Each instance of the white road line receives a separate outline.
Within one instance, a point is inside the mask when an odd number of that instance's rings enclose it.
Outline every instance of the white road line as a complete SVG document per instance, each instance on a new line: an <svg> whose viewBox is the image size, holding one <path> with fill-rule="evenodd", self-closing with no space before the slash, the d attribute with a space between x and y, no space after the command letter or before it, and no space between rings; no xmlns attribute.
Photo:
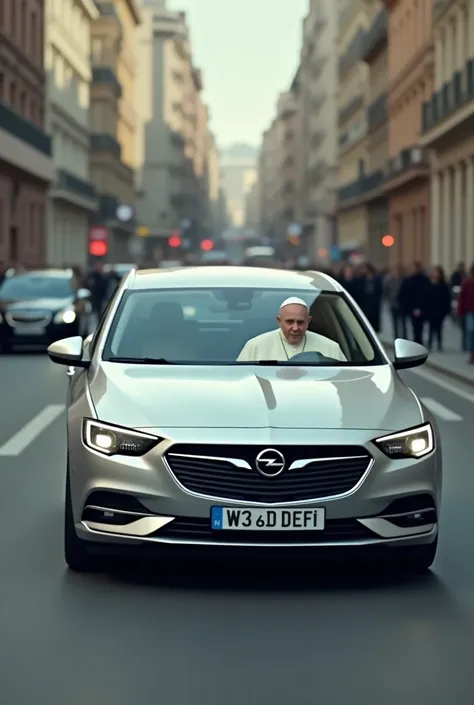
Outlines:
<svg viewBox="0 0 474 705"><path fill-rule="evenodd" d="M443 420L448 421L462 421L462 417L456 413L446 407L435 400L431 398L422 397L420 400L433 414Z"/></svg>
<svg viewBox="0 0 474 705"><path fill-rule="evenodd" d="M61 404L52 404L47 406L21 429L10 438L4 445L0 447L0 456L18 456L54 421L65 411L65 405Z"/></svg>
<svg viewBox="0 0 474 705"><path fill-rule="evenodd" d="M474 394L466 391L459 386L461 383L444 376L438 372L430 372L425 369L417 368L409 371L414 374L448 391L462 398L471 403L474 403Z"/></svg>

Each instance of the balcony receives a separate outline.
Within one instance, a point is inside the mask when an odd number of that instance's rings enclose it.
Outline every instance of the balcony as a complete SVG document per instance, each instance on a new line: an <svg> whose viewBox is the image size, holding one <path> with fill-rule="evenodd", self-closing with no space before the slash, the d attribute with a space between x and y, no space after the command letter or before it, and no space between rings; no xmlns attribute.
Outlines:
<svg viewBox="0 0 474 705"><path fill-rule="evenodd" d="M449 81L443 85L439 91L433 94L430 100L422 105L422 122L423 144L429 144L445 134L458 124L462 122L474 113L474 59L470 59L466 64L464 70L455 72ZM456 121L455 114L459 112L459 121ZM468 108L470 103L472 111Z"/></svg>
<svg viewBox="0 0 474 705"><path fill-rule="evenodd" d="M84 198L92 199L93 200L97 198L97 194L94 185L63 169L59 169L57 172L57 176L55 186L56 188L72 192Z"/></svg>
<svg viewBox="0 0 474 705"><path fill-rule="evenodd" d="M343 79L353 65L363 58L365 30L360 29L352 41L344 55L339 60L339 75L340 79Z"/></svg>
<svg viewBox="0 0 474 705"><path fill-rule="evenodd" d="M370 104L367 111L368 131L375 129L382 124L387 121L387 94L385 93L381 95Z"/></svg>
<svg viewBox="0 0 474 705"><path fill-rule="evenodd" d="M339 124L344 124L348 120L359 110L364 107L364 97L361 93L353 98L347 103L339 110Z"/></svg>
<svg viewBox="0 0 474 705"><path fill-rule="evenodd" d="M415 179L425 178L429 178L429 160L427 151L417 146L413 146L402 150L398 155L387 162L384 172L384 190L389 191L404 185Z"/></svg>
<svg viewBox="0 0 474 705"><path fill-rule="evenodd" d="M112 135L104 134L92 134L90 137L91 152L108 152L118 159L121 159L121 145Z"/></svg>
<svg viewBox="0 0 474 705"><path fill-rule="evenodd" d="M113 91L116 98L120 98L122 94L122 89L120 84L113 70L107 67L94 67L92 70L92 82L95 84L107 84L111 86Z"/></svg>
<svg viewBox="0 0 474 705"><path fill-rule="evenodd" d="M368 132L367 120L365 116L364 117L339 136L339 145L341 152L346 151L366 137Z"/></svg>
<svg viewBox="0 0 474 705"><path fill-rule="evenodd" d="M312 102L313 110L317 112L322 106L324 103L326 99L327 95L326 91L322 90L318 90L312 99Z"/></svg>
<svg viewBox="0 0 474 705"><path fill-rule="evenodd" d="M92 184L63 169L59 169L56 173L56 178L50 192L52 200L62 201L74 204L77 207L90 211L96 211L98 204L98 196L94 187Z"/></svg>
<svg viewBox="0 0 474 705"><path fill-rule="evenodd" d="M338 189L338 202L340 207L344 206L348 207L372 200L372 198L380 196L380 189L384 180L384 175L382 171L378 171L362 176L358 179Z"/></svg>
<svg viewBox="0 0 474 705"><path fill-rule="evenodd" d="M362 57L365 62L369 63L374 60L380 50L387 44L388 20L388 15L387 11L384 7L377 15L365 35L363 43L363 53Z"/></svg>
<svg viewBox="0 0 474 705"><path fill-rule="evenodd" d="M325 160L319 159L315 165L308 170L308 185L314 186L320 183L325 177L328 171L328 165Z"/></svg>
<svg viewBox="0 0 474 705"><path fill-rule="evenodd" d="M0 129L9 133L14 137L29 145L47 157L51 157L52 151L51 137L39 127L19 114L4 103L0 101Z"/></svg>

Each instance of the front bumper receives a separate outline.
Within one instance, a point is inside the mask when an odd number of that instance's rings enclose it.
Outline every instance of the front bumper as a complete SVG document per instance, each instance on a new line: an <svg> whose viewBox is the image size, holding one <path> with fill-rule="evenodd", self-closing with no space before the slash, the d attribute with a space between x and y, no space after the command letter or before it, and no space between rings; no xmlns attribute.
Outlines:
<svg viewBox="0 0 474 705"><path fill-rule="evenodd" d="M383 434L379 431L329 431L319 432L304 430L229 430L225 433L233 447L255 445L256 449L275 447L278 436L278 446L321 445L334 447L335 451L350 445L365 448L373 458L368 470L351 490L338 495L288 502L254 502L200 494L183 487L171 470L165 456L175 444L188 442L190 433L199 437L199 444L219 444L223 436L223 429L191 431L182 429L155 430L157 435L168 437L143 458L107 457L87 448L83 443L78 420L69 419L69 454L71 490L75 528L79 537L92 543L175 548L220 548L228 551L234 548L294 549L417 545L432 542L437 535L441 485L441 455L439 448L421 460L390 460L371 443L372 438ZM216 505L230 507L325 509L325 529L316 531L212 531L211 526L211 508Z"/></svg>
<svg viewBox="0 0 474 705"><path fill-rule="evenodd" d="M25 346L36 346L40 347L47 346L54 342L77 334L79 327L79 318L72 323L50 323L44 327L32 325L29 329L27 326L13 328L5 322L0 325L0 341L4 347L11 348Z"/></svg>

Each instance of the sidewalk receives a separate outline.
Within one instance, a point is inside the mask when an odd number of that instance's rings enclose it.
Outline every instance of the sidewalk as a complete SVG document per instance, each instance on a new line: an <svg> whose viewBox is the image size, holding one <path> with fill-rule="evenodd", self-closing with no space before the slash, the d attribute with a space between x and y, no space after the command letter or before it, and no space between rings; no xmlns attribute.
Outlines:
<svg viewBox="0 0 474 705"><path fill-rule="evenodd" d="M437 352L430 353L429 357L425 365L433 370L444 374L464 383L474 386L474 366L467 363L468 353L461 351L461 332L449 318L445 324L444 334L445 342L444 346L445 351L441 353ZM382 317L382 330L379 335L381 342L386 346L391 348L393 344L393 335L389 310L384 309Z"/></svg>

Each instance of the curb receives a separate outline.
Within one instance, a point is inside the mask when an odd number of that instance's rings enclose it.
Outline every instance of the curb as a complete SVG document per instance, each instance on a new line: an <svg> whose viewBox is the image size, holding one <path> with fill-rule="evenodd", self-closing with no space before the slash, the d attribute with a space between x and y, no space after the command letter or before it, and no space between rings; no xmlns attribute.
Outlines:
<svg viewBox="0 0 474 705"><path fill-rule="evenodd" d="M443 375L461 383L474 388L474 379L454 371L441 365L435 361L431 361L429 357L428 357L427 361L422 365L430 368L434 371L438 372ZM393 342L385 340L379 336L380 342L385 346L393 349Z"/></svg>

